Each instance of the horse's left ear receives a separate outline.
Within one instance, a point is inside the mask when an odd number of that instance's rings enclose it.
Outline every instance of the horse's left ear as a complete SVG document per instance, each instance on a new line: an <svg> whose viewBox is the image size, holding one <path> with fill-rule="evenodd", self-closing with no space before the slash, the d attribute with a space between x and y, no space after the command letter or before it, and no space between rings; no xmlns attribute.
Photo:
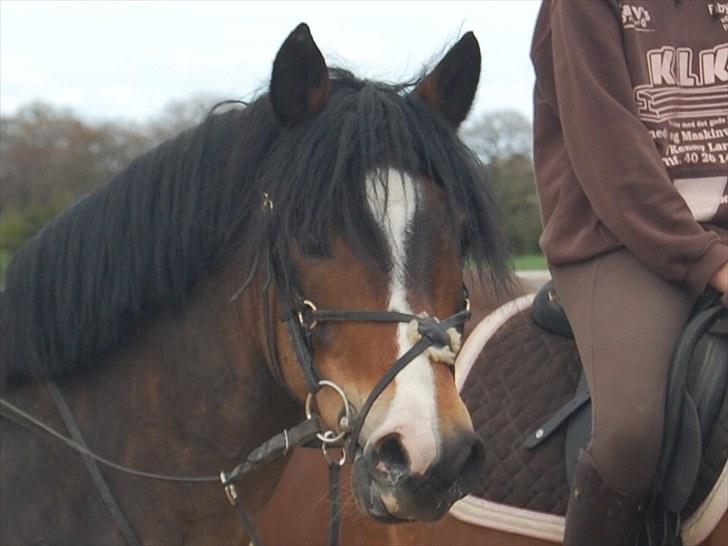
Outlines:
<svg viewBox="0 0 728 546"><path fill-rule="evenodd" d="M312 37L308 25L301 23L291 33L283 43L274 60L269 94L274 113L284 126L292 126L317 114L324 106L329 96L330 84L327 67L323 57Z"/></svg>
<svg viewBox="0 0 728 546"><path fill-rule="evenodd" d="M433 109L445 117L453 127L457 128L463 122L471 108L480 77L481 57L479 45L477 40L472 32L468 32L452 47L431 73L426 76L415 88L414 94L424 101Z"/></svg>

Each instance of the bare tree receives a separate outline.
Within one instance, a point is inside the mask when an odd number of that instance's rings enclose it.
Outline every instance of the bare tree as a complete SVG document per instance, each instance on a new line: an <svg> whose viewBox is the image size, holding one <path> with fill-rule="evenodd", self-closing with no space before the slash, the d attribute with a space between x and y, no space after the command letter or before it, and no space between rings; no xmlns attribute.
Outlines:
<svg viewBox="0 0 728 546"><path fill-rule="evenodd" d="M513 252L517 254L539 253L538 240L541 230L541 226L537 195L535 190L532 160L532 130L530 122L521 114L512 110L483 113L462 130L462 137L471 149L478 155L485 165L488 181L494 190L502 210L503 219Z"/></svg>
<svg viewBox="0 0 728 546"><path fill-rule="evenodd" d="M109 181L136 157L158 144L203 121L221 99L212 95L198 95L186 100L178 100L168 103L159 115L144 124L116 122L94 122L83 120L70 110L39 101L21 107L15 115L0 117L0 253L10 254L26 239L70 203ZM221 112L230 106L224 105L214 111Z"/></svg>
<svg viewBox="0 0 728 546"><path fill-rule="evenodd" d="M495 160L504 159L515 155L532 156L532 130L531 123L521 114L514 110L500 110L502 111L487 112L480 115L462 129L462 138L472 150L476 152L484 163L489 163Z"/></svg>
<svg viewBox="0 0 728 546"><path fill-rule="evenodd" d="M224 97L208 94L200 94L185 100L174 100L167 103L160 114L151 119L146 125L145 132L155 143L160 143L202 122L210 113L216 105L225 101ZM216 112L221 111L216 108Z"/></svg>
<svg viewBox="0 0 728 546"><path fill-rule="evenodd" d="M135 157L150 146L150 138L133 128L114 123L90 124L76 117L71 111L37 102L21 108L15 116L2 118L0 125L0 211L24 208L32 204L46 204L75 198L94 189L111 178Z"/></svg>
<svg viewBox="0 0 728 546"><path fill-rule="evenodd" d="M36 102L21 108L16 115L4 117L0 120L0 249L11 253L28 237L71 202L92 191L109 180L135 157L151 146L151 139L134 127L113 123L91 123L81 120L69 110L58 108L42 102Z"/></svg>

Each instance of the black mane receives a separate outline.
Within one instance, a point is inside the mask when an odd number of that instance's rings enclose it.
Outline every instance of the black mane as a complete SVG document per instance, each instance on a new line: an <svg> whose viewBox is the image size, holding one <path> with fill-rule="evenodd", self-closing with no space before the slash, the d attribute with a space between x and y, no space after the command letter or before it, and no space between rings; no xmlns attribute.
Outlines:
<svg viewBox="0 0 728 546"><path fill-rule="evenodd" d="M244 108L210 116L202 123L133 161L130 166L98 191L80 200L31 239L16 255L7 273L6 292L2 300L2 365L0 383L33 370L32 360L45 373L58 374L71 372L127 341L135 328L163 308L180 308L201 276L240 256L249 264L255 264L270 245L284 253L287 241L295 239L309 251L325 254L331 227L342 231L358 250L373 259L383 260L381 246L373 239L370 215L366 205L364 177L377 168L392 167L433 177L445 190L453 212L466 218L469 252L476 264L488 265L495 279L507 279L505 244L498 226L494 202L485 184L482 167L447 123L407 90L411 88L359 80L341 70L331 70L331 96L320 114L293 129L280 128L266 94ZM275 202L274 221L264 222L263 192Z"/></svg>

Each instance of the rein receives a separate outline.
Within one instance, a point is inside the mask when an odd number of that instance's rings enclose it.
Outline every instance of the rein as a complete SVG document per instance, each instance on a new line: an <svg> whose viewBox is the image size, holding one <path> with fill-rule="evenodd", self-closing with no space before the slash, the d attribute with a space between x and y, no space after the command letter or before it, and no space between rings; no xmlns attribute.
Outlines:
<svg viewBox="0 0 728 546"><path fill-rule="evenodd" d="M46 383L52 393L57 390L57 396L53 396L62 419L74 438L67 437L0 396L0 415L18 425L31 431L39 430L58 440L81 455L86 460L94 464L87 467L100 494L120 531L129 545L141 544L118 506L102 476L98 472L97 463L132 476L177 483L222 483L228 500L235 509L253 545L257 546L261 544L250 516L240 508L237 502L238 494L232 481L239 479L264 464L286 455L292 448L314 441L321 430L320 424L316 416L308 418L299 424L274 436L250 453L245 460L228 473L222 472L218 475L188 476L172 475L143 471L118 464L93 452L87 447L71 413L62 411L62 407L67 407L55 383L48 379Z"/></svg>

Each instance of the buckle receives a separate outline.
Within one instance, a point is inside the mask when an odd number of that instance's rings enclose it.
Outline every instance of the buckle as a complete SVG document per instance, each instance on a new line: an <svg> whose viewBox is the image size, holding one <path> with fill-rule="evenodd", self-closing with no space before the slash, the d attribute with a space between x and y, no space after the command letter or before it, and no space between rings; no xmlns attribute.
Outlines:
<svg viewBox="0 0 728 546"><path fill-rule="evenodd" d="M228 481L228 477L226 476L225 472L220 472L220 480L224 487L224 491L229 502L233 507L237 506L238 494L234 484Z"/></svg>

